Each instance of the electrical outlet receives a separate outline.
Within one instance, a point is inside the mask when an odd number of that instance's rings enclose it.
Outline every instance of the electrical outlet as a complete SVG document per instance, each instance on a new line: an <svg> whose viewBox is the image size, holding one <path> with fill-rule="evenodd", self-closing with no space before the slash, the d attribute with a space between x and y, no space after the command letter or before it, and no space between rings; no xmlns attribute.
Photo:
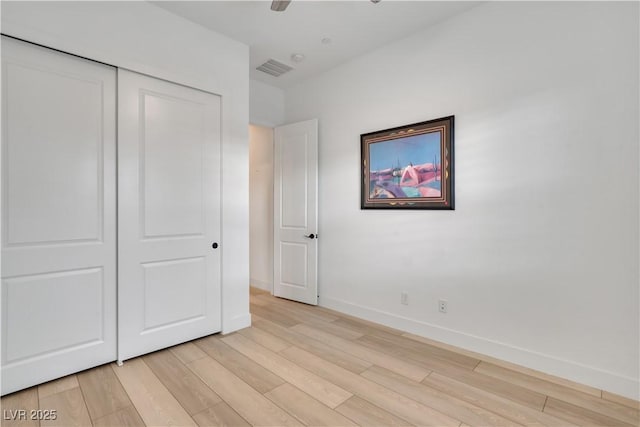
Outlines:
<svg viewBox="0 0 640 427"><path fill-rule="evenodd" d="M408 294L406 292L402 292L401 295L401 304L404 305L408 305Z"/></svg>
<svg viewBox="0 0 640 427"><path fill-rule="evenodd" d="M438 302L438 308L439 312L443 313L447 313L447 300L440 299Z"/></svg>

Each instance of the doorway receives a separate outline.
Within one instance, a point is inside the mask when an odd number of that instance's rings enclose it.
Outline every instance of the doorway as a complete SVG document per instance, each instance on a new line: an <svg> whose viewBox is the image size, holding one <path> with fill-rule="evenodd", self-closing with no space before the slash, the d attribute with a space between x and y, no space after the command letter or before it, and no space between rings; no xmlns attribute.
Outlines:
<svg viewBox="0 0 640 427"><path fill-rule="evenodd" d="M254 125L249 125L249 195L250 249L250 286L273 293L273 235L274 213L273 203L274 161L274 129L269 127Z"/></svg>
<svg viewBox="0 0 640 427"><path fill-rule="evenodd" d="M266 290L277 296L309 304L316 305L318 296L317 276L318 230L318 121L313 119L272 128L251 125L249 134L250 198L250 277L252 286Z"/></svg>

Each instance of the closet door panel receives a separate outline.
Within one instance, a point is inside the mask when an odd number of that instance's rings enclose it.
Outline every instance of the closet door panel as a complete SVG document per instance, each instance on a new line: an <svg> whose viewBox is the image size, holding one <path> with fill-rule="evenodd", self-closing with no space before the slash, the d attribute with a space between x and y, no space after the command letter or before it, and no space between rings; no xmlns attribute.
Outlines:
<svg viewBox="0 0 640 427"><path fill-rule="evenodd" d="M119 361L216 332L221 330L220 265L221 251L220 230L220 97L215 95L120 69L118 78L119 96L119 151ZM214 250L213 242L220 246Z"/></svg>
<svg viewBox="0 0 640 427"><path fill-rule="evenodd" d="M98 343L102 334L103 321L102 316L102 295L103 281L101 268L89 268L69 271L23 276L4 280L6 291L4 298L7 303L7 319L9 327L5 339L7 351L6 356L9 361L29 358L34 355L47 354L69 348L79 344L90 343ZM41 325L26 332L12 325L30 325ZM51 315L51 306L59 312Z"/></svg>
<svg viewBox="0 0 640 427"><path fill-rule="evenodd" d="M60 75L53 68L42 69L9 61L6 67L6 78L10 88L6 94L8 108L7 113L7 152L11 160L6 166L7 196L10 203L7 207L7 232L6 241L9 246L50 243L54 244L97 241L102 238L102 172L99 166L102 162L102 136L100 130L102 123L102 82L70 74ZM44 176L49 178L45 186L42 181Z"/></svg>
<svg viewBox="0 0 640 427"><path fill-rule="evenodd" d="M141 148L144 156L141 194L144 201L143 234L145 238L203 236L205 211L203 189L203 145L205 118L202 105L177 98L170 98L154 93L141 93L143 105L142 127L144 134Z"/></svg>
<svg viewBox="0 0 640 427"><path fill-rule="evenodd" d="M4 37L2 41L2 321L2 395L10 392L116 359L116 279L115 122L116 73L114 68Z"/></svg>

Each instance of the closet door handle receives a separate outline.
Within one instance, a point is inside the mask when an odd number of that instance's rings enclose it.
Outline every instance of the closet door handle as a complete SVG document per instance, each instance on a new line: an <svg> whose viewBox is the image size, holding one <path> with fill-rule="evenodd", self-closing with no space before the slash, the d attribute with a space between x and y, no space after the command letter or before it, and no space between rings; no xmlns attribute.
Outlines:
<svg viewBox="0 0 640 427"><path fill-rule="evenodd" d="M215 249L217 249L219 245L218 244L217 242L213 242L212 244L212 248Z"/></svg>
<svg viewBox="0 0 640 427"><path fill-rule="evenodd" d="M305 235L306 238L312 239L316 238L316 235L312 234L308 234L310 235Z"/></svg>

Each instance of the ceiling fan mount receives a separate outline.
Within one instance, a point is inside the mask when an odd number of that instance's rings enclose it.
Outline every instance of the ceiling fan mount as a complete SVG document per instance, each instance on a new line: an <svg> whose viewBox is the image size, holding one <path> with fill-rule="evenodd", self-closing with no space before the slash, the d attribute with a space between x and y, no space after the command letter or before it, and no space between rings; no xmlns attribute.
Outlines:
<svg viewBox="0 0 640 427"><path fill-rule="evenodd" d="M272 11L281 12L285 11L291 2L291 0L273 0L271 4L271 9ZM380 2L382 0L369 0L373 3L376 4Z"/></svg>
<svg viewBox="0 0 640 427"><path fill-rule="evenodd" d="M288 6L291 1L292 0L273 0L271 5L271 9L272 11L281 12L285 10Z"/></svg>

